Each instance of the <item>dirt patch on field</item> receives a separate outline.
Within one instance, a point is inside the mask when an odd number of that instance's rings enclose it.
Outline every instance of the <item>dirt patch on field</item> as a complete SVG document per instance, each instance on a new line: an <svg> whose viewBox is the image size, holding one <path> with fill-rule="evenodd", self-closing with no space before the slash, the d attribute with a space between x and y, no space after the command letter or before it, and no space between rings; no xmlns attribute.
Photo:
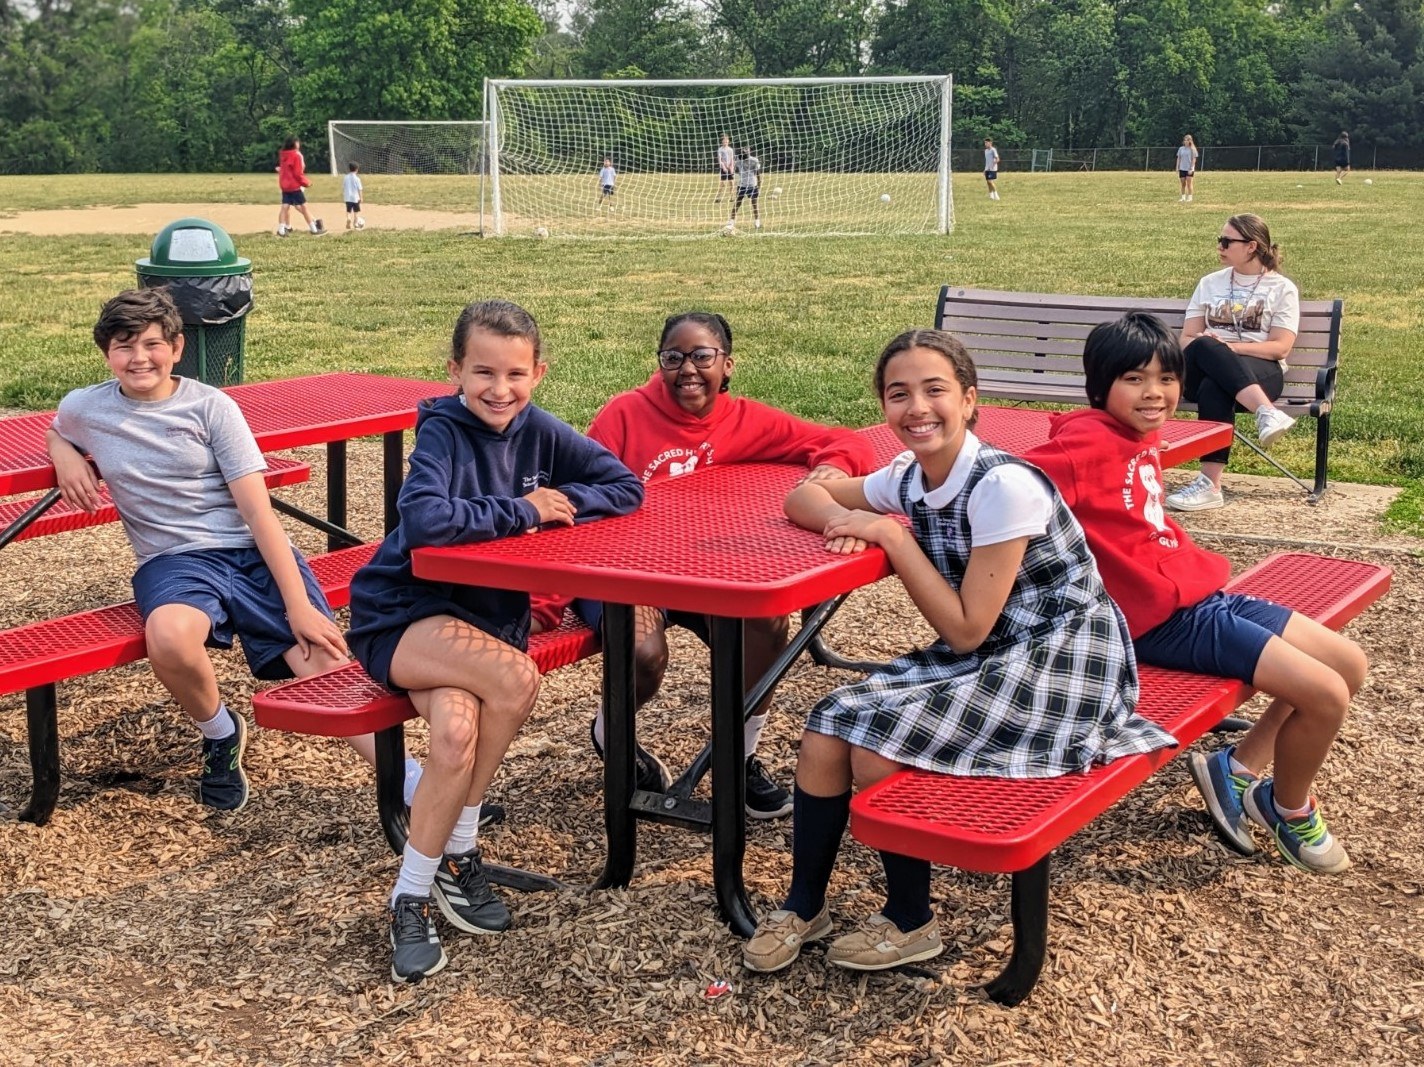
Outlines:
<svg viewBox="0 0 1424 1067"><path fill-rule="evenodd" d="M58 236L101 233L126 234L152 234L176 219L194 215L215 223L234 235L276 230L279 205L254 205L211 203L187 204L160 203L125 206L99 206L86 208L26 211L0 218L0 233ZM432 230L457 228L478 229L480 219L477 213L458 213L423 210L397 205L374 205L363 213L368 229ZM308 207L313 217L322 219L332 234L344 234L345 204L309 202ZM304 222L296 211L291 212L293 223L300 226Z"/></svg>
<svg viewBox="0 0 1424 1067"><path fill-rule="evenodd" d="M391 984L382 909L397 867L377 828L371 774L340 741L254 730L248 760L254 800L237 818L210 817L192 800L197 738L142 663L59 685L64 785L53 821L41 829L12 819L29 785L23 696L0 700L0 926L0 1062L22 1064L544 1063L549 1064L1079 1064L1230 1065L1424 1062L1424 828L1407 814L1424 788L1424 669L1416 630L1424 602L1424 561L1403 551L1419 542L1342 553L1394 566L1394 591L1348 630L1368 651L1373 669L1318 783L1322 803L1356 864L1341 877L1308 877L1268 853L1238 858L1218 844L1180 758L1062 847L1053 862L1049 959L1034 995L1011 1012L988 1002L976 987L999 968L1010 939L1008 879L936 869L932 891L948 949L921 968L857 977L828 967L819 946L778 976L750 976L739 967L740 943L715 916L706 837L644 824L632 884L623 891L586 891L603 858L599 767L587 740L600 682L597 659L551 674L493 789L511 816L480 839L491 860L559 874L572 888L560 893L507 894L516 925L499 938L447 937L449 970L414 988ZM0 626L125 599L131 558L118 525L10 545L0 556ZM1274 549L1253 539L1373 542L1382 503L1373 491L1342 485L1315 509L1270 479L1251 497L1234 477L1231 507L1186 518L1241 570ZM665 688L640 717L639 739L671 764L685 765L707 737L706 651L676 630ZM894 579L855 594L829 628L829 643L851 656L885 657L926 639L927 631ZM801 662L778 691L760 754L776 778L789 783L800 724L816 699L854 676ZM882 903L879 859L847 838L831 889L833 918L842 929ZM749 825L746 877L758 907L774 906L789 878L789 822ZM379 529L379 446L352 447L353 528L370 536ZM237 653L215 656L227 702L244 715L254 686ZM319 511L324 450L307 449L313 482L279 492L297 505ZM703 992L718 978L732 982L730 994L708 1001ZM290 526L303 550L321 551L317 538Z"/></svg>

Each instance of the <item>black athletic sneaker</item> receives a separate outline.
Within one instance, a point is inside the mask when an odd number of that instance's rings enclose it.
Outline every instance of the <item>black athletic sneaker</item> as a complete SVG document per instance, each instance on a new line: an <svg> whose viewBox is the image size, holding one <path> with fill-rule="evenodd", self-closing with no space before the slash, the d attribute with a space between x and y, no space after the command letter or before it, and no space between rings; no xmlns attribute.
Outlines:
<svg viewBox="0 0 1424 1067"><path fill-rule="evenodd" d="M512 917L504 903L493 893L481 864L480 852L476 849L459 855L444 854L433 885L433 897L447 920L458 929L468 933L497 933L508 929Z"/></svg>
<svg viewBox="0 0 1424 1067"><path fill-rule="evenodd" d="M783 817L791 813L793 805L791 794L772 780L756 756L752 755L746 760L746 813L753 819L770 819Z"/></svg>
<svg viewBox="0 0 1424 1067"><path fill-rule="evenodd" d="M447 959L434 924L431 897L401 894L388 909L390 937L392 947L391 978L396 983L417 983L427 976L438 972L446 966Z"/></svg>
<svg viewBox="0 0 1424 1067"><path fill-rule="evenodd" d="M234 813L240 811L248 801L249 785L242 764L247 737L247 729L243 717L227 711L235 726L235 733L221 740L204 740L202 748L203 768L199 784L199 799L204 805L214 809Z"/></svg>
<svg viewBox="0 0 1424 1067"><path fill-rule="evenodd" d="M635 780L637 789L653 792L664 793L670 788L672 780L670 773L663 762L640 745L635 743ZM590 734L594 749L599 758L603 759L603 747L598 741L594 732L594 726L591 722Z"/></svg>

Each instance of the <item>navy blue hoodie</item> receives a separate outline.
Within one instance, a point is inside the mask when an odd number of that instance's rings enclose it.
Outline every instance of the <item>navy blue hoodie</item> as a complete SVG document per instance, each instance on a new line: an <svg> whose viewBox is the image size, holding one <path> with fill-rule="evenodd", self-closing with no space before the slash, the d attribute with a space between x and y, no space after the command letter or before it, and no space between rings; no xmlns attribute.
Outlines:
<svg viewBox="0 0 1424 1067"><path fill-rule="evenodd" d="M422 580L412 574L411 553L414 548L472 543L520 534L539 523L537 508L523 497L540 486L554 487L568 496L576 511L576 523L631 512L643 501L643 485L612 453L533 404L521 411L504 432L496 432L468 411L457 394L439 398L421 407L409 472L398 499L400 525L386 537L370 562L354 575L351 591L351 646L359 660L370 636L437 614L451 614L520 649L527 648L531 604L527 593Z"/></svg>

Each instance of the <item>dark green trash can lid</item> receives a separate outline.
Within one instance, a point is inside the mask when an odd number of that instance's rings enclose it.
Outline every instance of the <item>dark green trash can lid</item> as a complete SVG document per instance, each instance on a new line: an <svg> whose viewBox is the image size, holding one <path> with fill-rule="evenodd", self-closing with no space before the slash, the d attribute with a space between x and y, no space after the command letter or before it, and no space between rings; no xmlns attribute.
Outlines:
<svg viewBox="0 0 1424 1067"><path fill-rule="evenodd" d="M188 217L171 222L156 235L152 243L149 256L135 261L138 271L147 275L161 277L207 277L246 274L251 272L251 260L237 256L233 241L226 231L212 222L197 217Z"/></svg>

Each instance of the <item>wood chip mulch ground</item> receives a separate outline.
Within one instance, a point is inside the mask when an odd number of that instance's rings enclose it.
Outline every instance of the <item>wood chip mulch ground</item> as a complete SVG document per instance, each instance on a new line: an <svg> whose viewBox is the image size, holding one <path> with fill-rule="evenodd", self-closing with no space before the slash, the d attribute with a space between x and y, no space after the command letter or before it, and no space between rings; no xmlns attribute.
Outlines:
<svg viewBox="0 0 1424 1067"><path fill-rule="evenodd" d="M450 968L417 988L390 983L383 906L398 864L377 828L371 771L341 742L255 731L248 762L255 795L238 817L209 816L193 799L198 738L142 663L59 686L64 785L55 819L43 828L15 821L29 786L23 695L0 698L0 1060L5 1065L470 1063L663 1064L1417 1064L1424 1061L1424 823L1413 817L1424 789L1424 681L1418 632L1424 609L1424 545L1377 536L1376 518L1343 488L1312 509L1277 484L1190 524L1240 569L1288 538L1337 545L1395 568L1394 591L1349 629L1371 656L1372 672L1319 782L1319 796L1356 865L1341 877L1310 877L1265 853L1242 859L1218 845L1180 759L1060 849L1053 872L1049 963L1031 999L1012 1011L989 1003L976 987L996 972L1009 946L1008 879L937 869L933 889L948 951L920 969L862 977L828 968L819 947L777 977L750 977L714 908L707 838L663 827L642 827L635 879L626 891L507 894L517 925L499 938L447 938ZM586 739L600 684L597 660L554 673L493 790L510 817L480 839L490 860L558 874L574 887L593 881L601 867L600 769ZM12 545L1 555L0 626L126 599L131 556L118 526ZM706 655L693 638L677 632L666 687L640 723L640 738L671 763L690 758L707 737ZM854 596L829 630L832 645L854 656L886 657L928 636L893 579ZM776 777L789 783L802 716L819 696L852 676L802 663L781 687L761 754ZM759 907L773 906L788 879L790 822L751 823L745 876ZM878 859L848 838L831 892L836 923L849 924L881 904ZM236 653L217 656L225 697L246 715L253 685ZM353 484L378 484L378 449L353 448ZM285 497L319 507L322 451L306 450L317 476ZM378 533L374 508L354 517L359 532ZM730 993L707 1000L709 984L728 980ZM292 529L304 550L321 551L318 540Z"/></svg>

